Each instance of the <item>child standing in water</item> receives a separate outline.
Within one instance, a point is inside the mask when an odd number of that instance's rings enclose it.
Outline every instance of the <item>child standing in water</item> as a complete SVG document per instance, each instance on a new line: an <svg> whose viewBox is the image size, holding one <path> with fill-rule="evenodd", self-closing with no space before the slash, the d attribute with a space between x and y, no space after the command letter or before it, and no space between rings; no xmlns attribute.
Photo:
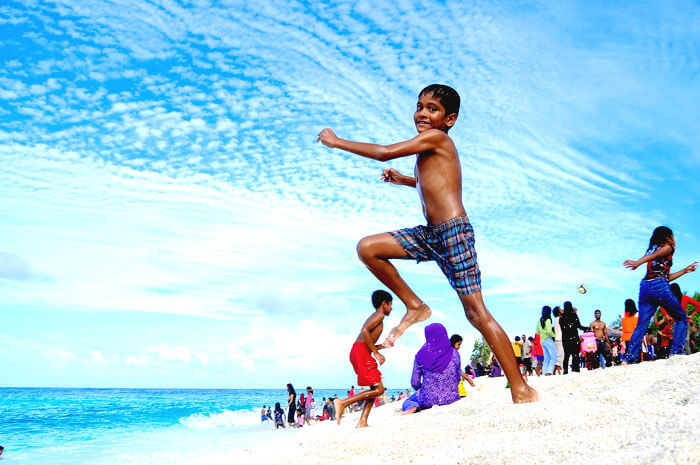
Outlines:
<svg viewBox="0 0 700 465"><path fill-rule="evenodd" d="M696 270L698 263L694 262L685 268L674 273L670 273L672 259L676 244L672 230L664 226L659 226L654 230L649 242L648 248L644 256L637 260L625 260L623 265L632 270L647 262L647 271L640 285L638 305L639 316L638 321L623 359L623 364L638 362L642 343L650 321L658 306L663 306L671 317L676 321L672 346L670 350L671 355L684 353L683 348L688 327L687 316L681 307L680 303L671 291L669 283L681 276Z"/></svg>
<svg viewBox="0 0 700 465"><path fill-rule="evenodd" d="M529 402L537 400L537 392L526 384L521 376L508 337L486 308L481 295L481 283L474 245L474 232L462 203L462 187L461 166L455 145L447 133L457 121L460 99L455 90L445 85L433 84L423 89L419 94L414 120L418 135L412 139L385 146L339 139L330 128L320 132L317 140L329 147L343 150L382 162L413 155L417 156L413 176L404 175L392 168L383 170L382 177L384 181L417 189L427 224L366 237L358 243L357 250L359 257L376 277L396 294L406 306L407 312L397 327L392 330L383 345L389 348L412 324L428 319L432 311L412 290L400 276L389 259L414 259L418 261L436 261L459 297L467 318L482 334L502 364L511 387L513 402Z"/></svg>
<svg viewBox="0 0 700 465"><path fill-rule="evenodd" d="M386 360L378 351L385 348L382 344L376 344L383 330L383 319L391 313L393 297L387 292L382 290L377 290L372 295L372 301L375 311L365 322L350 352L350 361L358 377L358 386L370 386L370 389L344 399L334 399L334 406L338 424L340 424L342 415L347 407L357 402L364 402L357 428L368 427L367 420L375 399L385 392L377 362L381 365Z"/></svg>

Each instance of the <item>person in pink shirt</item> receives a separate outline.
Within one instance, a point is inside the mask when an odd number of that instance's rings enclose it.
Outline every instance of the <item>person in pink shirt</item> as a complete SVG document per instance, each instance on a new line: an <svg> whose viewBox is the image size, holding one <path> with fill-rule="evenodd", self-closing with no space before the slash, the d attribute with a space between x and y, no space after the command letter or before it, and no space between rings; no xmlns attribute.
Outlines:
<svg viewBox="0 0 700 465"><path fill-rule="evenodd" d="M305 422L310 425L312 419L312 413L313 393L313 389L308 385L306 389L307 391L307 395L305 399Z"/></svg>

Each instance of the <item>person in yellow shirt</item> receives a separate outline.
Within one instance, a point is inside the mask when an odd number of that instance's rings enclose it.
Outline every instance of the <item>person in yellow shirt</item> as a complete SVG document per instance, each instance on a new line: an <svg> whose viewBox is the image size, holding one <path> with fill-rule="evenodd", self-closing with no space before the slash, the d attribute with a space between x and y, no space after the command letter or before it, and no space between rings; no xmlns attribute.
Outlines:
<svg viewBox="0 0 700 465"><path fill-rule="evenodd" d="M521 336L515 336L515 340L512 344L512 346L518 365L522 364L522 356L523 342L520 337Z"/></svg>

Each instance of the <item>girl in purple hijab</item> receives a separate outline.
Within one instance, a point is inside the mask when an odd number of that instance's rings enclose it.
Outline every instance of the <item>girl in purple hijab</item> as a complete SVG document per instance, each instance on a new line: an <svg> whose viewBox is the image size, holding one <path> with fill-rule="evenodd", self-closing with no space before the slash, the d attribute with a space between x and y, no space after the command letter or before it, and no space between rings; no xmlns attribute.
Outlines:
<svg viewBox="0 0 700 465"><path fill-rule="evenodd" d="M426 341L416 355L411 380L411 385L417 392L406 401L403 408L406 413L411 413L417 410L429 408L435 405L446 405L460 399L458 389L459 382L461 377L461 363L458 351L452 347L445 327L439 323L432 323L425 328Z"/></svg>

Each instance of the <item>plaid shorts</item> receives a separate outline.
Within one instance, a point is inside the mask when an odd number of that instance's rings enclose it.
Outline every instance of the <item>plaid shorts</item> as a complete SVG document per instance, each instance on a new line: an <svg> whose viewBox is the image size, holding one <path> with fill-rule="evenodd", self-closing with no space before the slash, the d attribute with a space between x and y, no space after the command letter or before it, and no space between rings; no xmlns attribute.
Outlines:
<svg viewBox="0 0 700 465"><path fill-rule="evenodd" d="M436 225L418 226L390 232L392 236L407 254L409 258L415 258L417 262L434 260L448 279L449 283L460 296L481 291L480 271L477 262L476 252L474 246L475 241L473 228L466 216L460 216Z"/></svg>

